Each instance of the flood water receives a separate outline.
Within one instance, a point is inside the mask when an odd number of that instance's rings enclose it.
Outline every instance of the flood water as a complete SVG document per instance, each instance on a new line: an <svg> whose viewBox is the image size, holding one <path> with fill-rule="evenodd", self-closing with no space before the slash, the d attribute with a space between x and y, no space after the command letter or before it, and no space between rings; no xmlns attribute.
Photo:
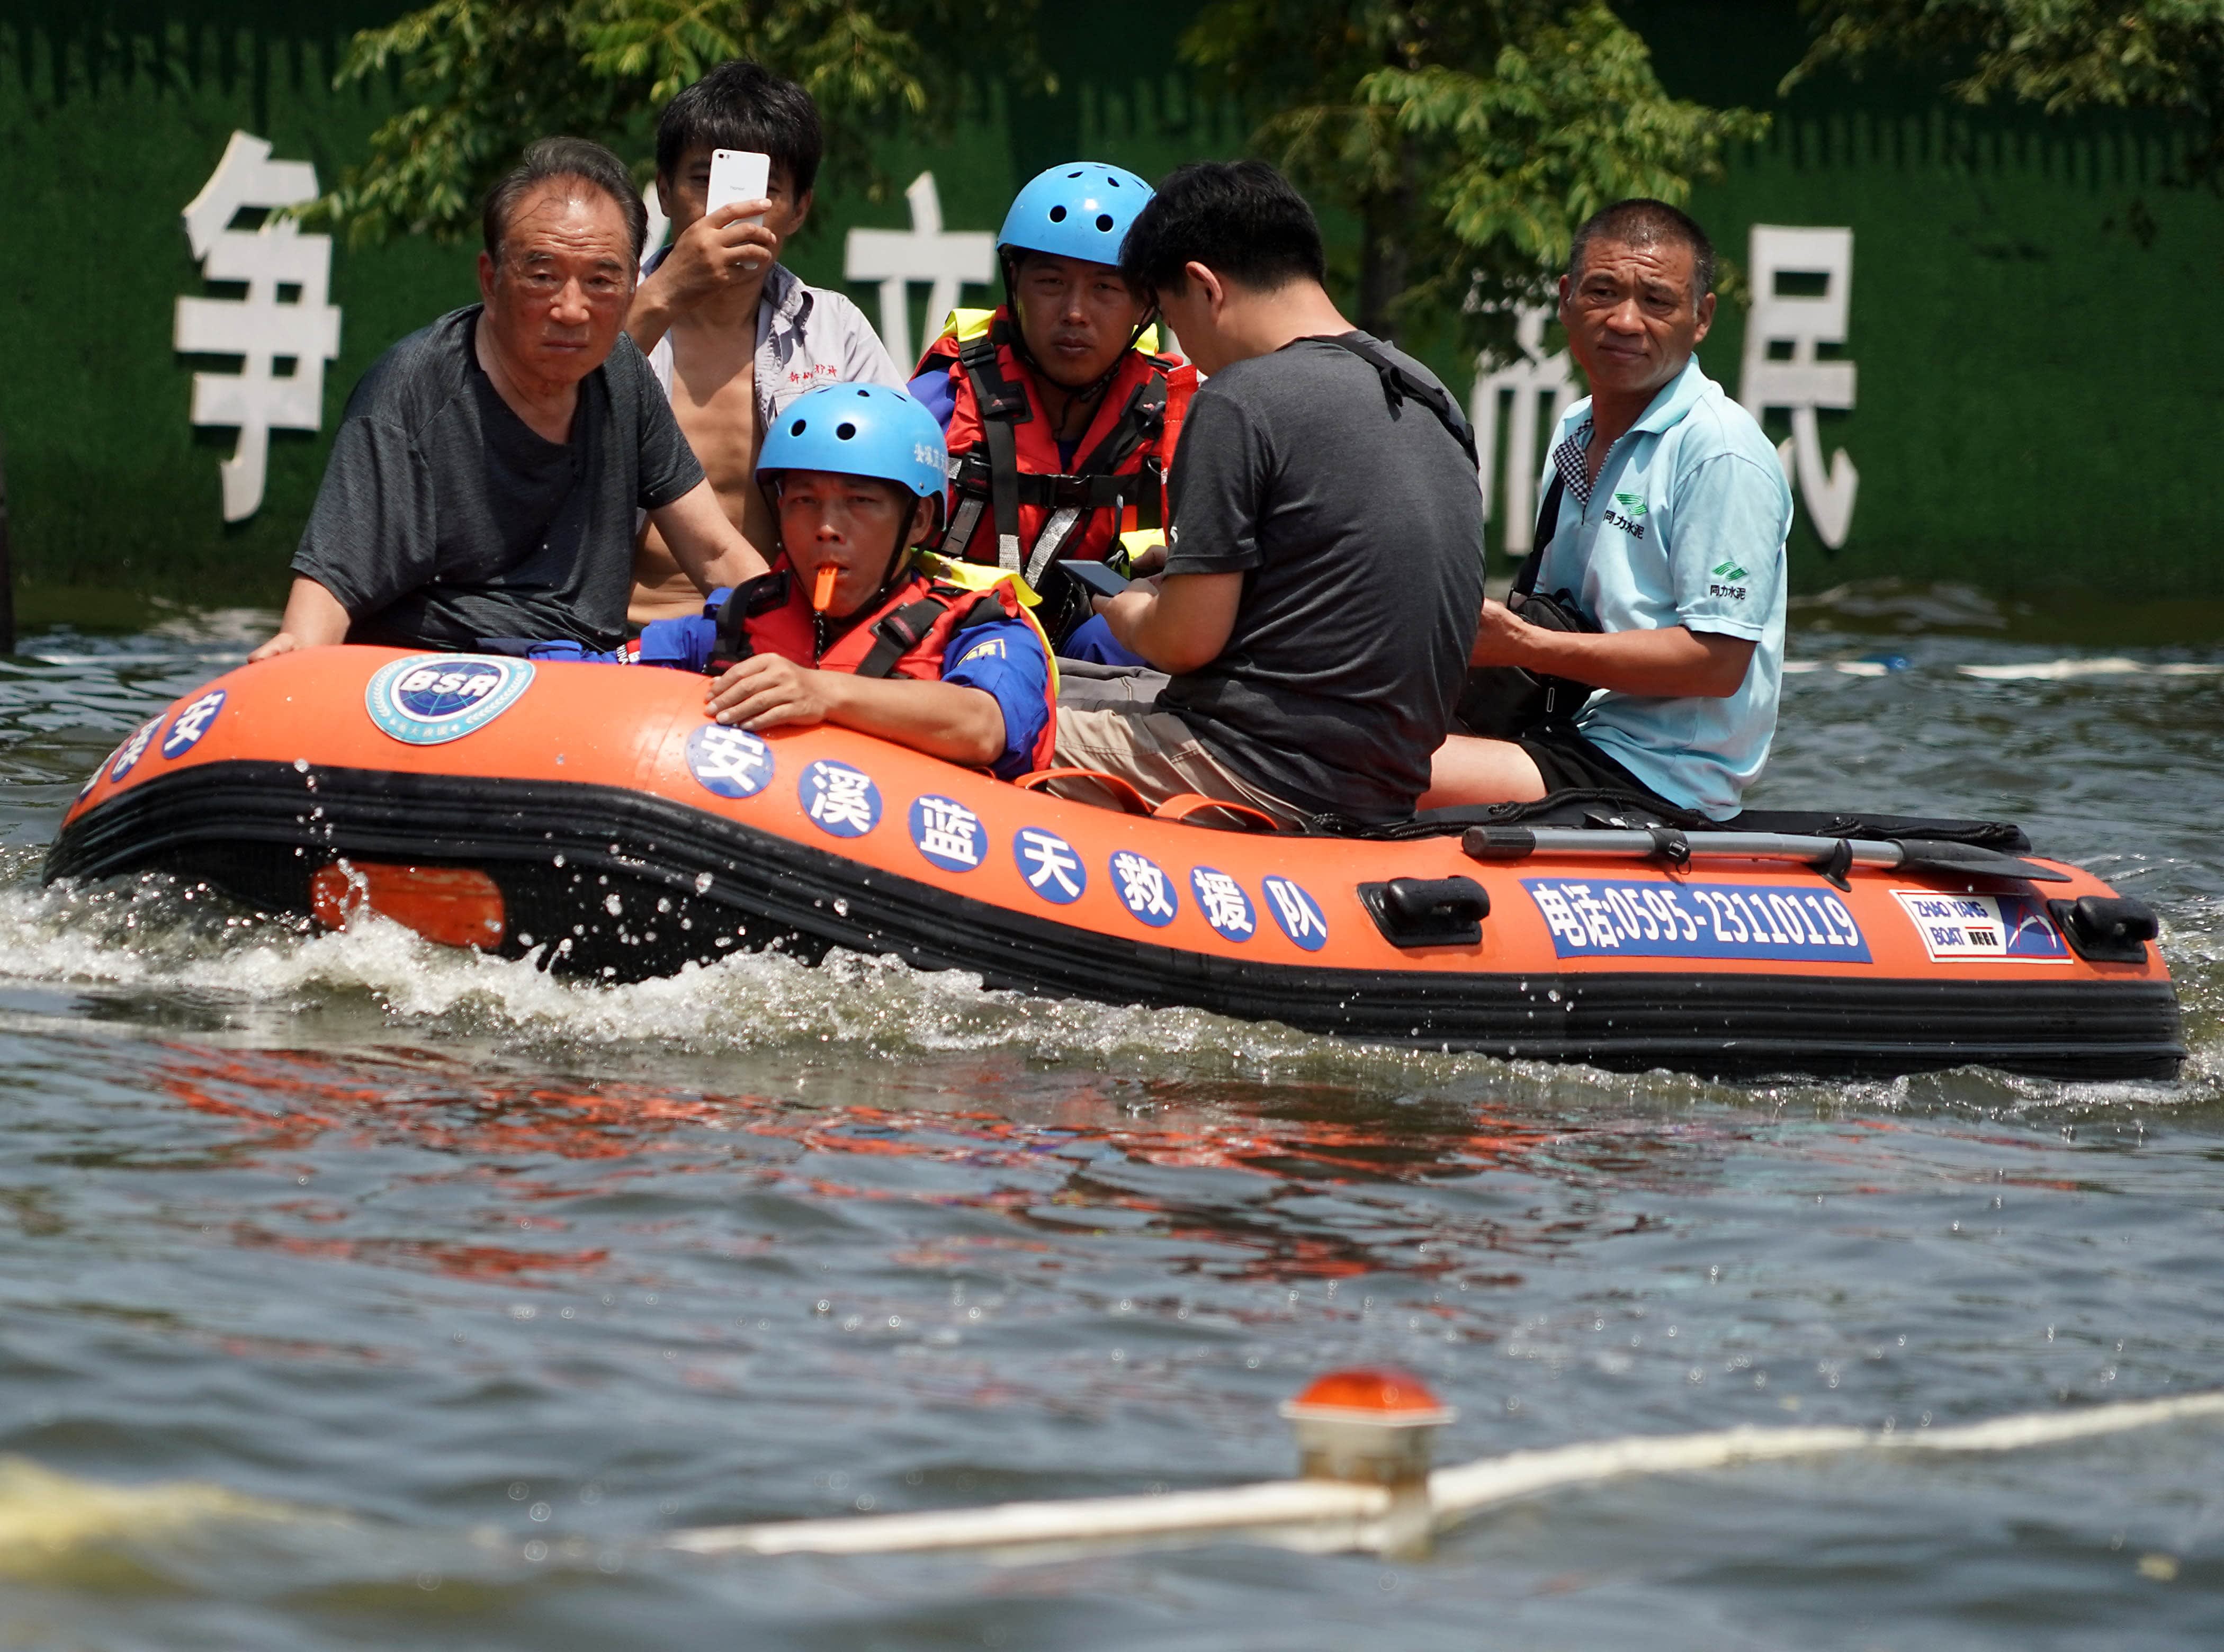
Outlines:
<svg viewBox="0 0 2224 1652"><path fill-rule="evenodd" d="M1274 1404L1336 1364L1396 1362L1459 1407L1439 1461L1589 1440L1789 1422L1910 1428L2224 1386L2224 648L2035 640L1966 593L1883 590L1801 609L1775 762L1755 803L1968 813L2021 820L2039 844L2159 908L2194 1054L2179 1083L2069 1087L1970 1070L1895 1082L1752 1088L1361 1048L1199 1014L1023 1000L869 960L737 959L678 979L610 990L432 948L388 925L313 937L162 883L42 891L42 852L82 777L136 722L231 661L265 616L186 614L126 637L45 630L0 668L0 1648L1784 1647L2202 1648L2224 1642L2224 1426L2193 1423L1999 1457L1844 1456L1601 1485L1520 1502L1463 1528L1418 1564L1219 1545L1094 1559L694 1560L646 1541L683 1525L1209 1485L1286 1475L1294 1455Z"/></svg>

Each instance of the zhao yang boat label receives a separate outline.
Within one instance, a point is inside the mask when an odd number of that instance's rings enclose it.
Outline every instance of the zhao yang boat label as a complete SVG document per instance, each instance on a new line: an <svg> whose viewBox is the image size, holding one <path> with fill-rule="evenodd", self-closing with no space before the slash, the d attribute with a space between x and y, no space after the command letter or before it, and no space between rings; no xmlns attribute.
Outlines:
<svg viewBox="0 0 2224 1652"><path fill-rule="evenodd" d="M1845 962L1872 962L1868 944L1851 909L1834 892L1763 885L1684 881L1674 883L1585 878L1532 878L1521 880L1547 925L1557 957L1645 956Z"/></svg>
<svg viewBox="0 0 2224 1652"><path fill-rule="evenodd" d="M1893 890L1893 895L1911 917L1932 962L1993 961L2068 962L2070 954L2064 938L2049 917L2042 899L2033 896L1946 894L1933 891Z"/></svg>

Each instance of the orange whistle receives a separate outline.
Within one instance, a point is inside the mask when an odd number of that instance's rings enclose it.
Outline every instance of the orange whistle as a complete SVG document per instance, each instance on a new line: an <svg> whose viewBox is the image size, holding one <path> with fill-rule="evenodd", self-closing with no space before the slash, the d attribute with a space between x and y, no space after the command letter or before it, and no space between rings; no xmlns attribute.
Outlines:
<svg viewBox="0 0 2224 1652"><path fill-rule="evenodd" d="M830 563L822 565L817 575L813 591L812 602L814 611L825 614L831 602L839 571L837 565Z"/></svg>

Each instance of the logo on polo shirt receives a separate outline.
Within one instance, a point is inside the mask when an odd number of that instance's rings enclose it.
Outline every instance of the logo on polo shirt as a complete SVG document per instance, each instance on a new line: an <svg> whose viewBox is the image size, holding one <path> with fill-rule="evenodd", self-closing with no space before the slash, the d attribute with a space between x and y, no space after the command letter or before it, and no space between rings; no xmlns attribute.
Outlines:
<svg viewBox="0 0 2224 1652"><path fill-rule="evenodd" d="M1733 561L1727 560L1710 570L1711 573L1718 577L1733 581L1747 578L1747 571Z"/></svg>
<svg viewBox="0 0 2224 1652"><path fill-rule="evenodd" d="M1748 588L1743 583L1748 577L1748 571L1733 560L1726 560L1709 571L1716 580L1709 586L1709 595L1742 602L1748 596Z"/></svg>
<svg viewBox="0 0 2224 1652"><path fill-rule="evenodd" d="M1642 495L1627 493L1616 493L1613 498L1622 509L1607 508L1602 513L1604 521L1641 540L1646 537L1646 526L1633 519L1647 514L1648 508Z"/></svg>

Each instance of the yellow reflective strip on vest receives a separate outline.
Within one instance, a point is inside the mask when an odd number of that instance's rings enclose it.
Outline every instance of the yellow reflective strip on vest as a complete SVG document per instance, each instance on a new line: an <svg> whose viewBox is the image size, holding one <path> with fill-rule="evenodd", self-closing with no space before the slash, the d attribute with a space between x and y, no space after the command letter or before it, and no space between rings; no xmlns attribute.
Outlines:
<svg viewBox="0 0 2224 1652"><path fill-rule="evenodd" d="M998 567L953 561L916 548L912 553L916 564L930 577L976 593L989 594L998 585L1008 583L1020 602L1020 616L1040 640L1049 665L1049 686L1053 697L1058 689L1059 675L1055 649L1033 610L1042 600L1020 574Z"/></svg>
<svg viewBox="0 0 2224 1652"><path fill-rule="evenodd" d="M974 309L960 307L951 311L933 343L951 338L963 344L988 333L995 312L993 309ZM1133 349L1146 354L1158 354L1160 349L1159 328L1154 322L1140 335Z"/></svg>
<svg viewBox="0 0 2224 1652"><path fill-rule="evenodd" d="M989 593L998 584L1009 583L1024 608L1033 608L1041 601L1022 576L998 567L951 560L922 550L913 550L914 559L931 577L976 593Z"/></svg>
<svg viewBox="0 0 2224 1652"><path fill-rule="evenodd" d="M951 310L934 342L938 343L945 339L953 339L962 344L986 334L995 313L993 309L971 309L960 307Z"/></svg>

